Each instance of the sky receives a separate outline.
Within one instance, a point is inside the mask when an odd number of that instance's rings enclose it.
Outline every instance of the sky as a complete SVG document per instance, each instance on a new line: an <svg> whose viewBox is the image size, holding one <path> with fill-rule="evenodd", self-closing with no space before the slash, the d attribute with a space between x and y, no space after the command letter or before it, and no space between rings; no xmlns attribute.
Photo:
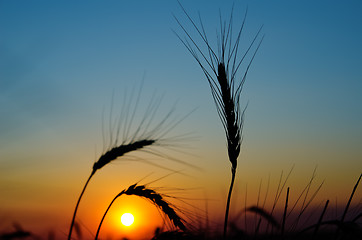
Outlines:
<svg viewBox="0 0 362 240"><path fill-rule="evenodd" d="M11 229L12 223L17 222L24 228L42 234L51 231L61 239L66 235L77 198L95 162L104 151L111 146L112 127L119 123L123 127L131 126L131 133L144 117L148 104L153 101L161 101L152 127L171 111L173 115L168 120L171 124L183 119L165 135L165 139L154 151L170 157L161 157L145 152L120 159L101 170L92 180L81 203L78 215L87 237L93 234L106 207L118 192L137 182L159 189L165 193L188 199L190 204L199 207L190 210L195 216L206 203L210 204L210 215L222 219L230 176L230 164L227 158L225 135L214 105L208 84L199 66L174 33L184 36L174 16L202 43L176 1L10 1L0 0L0 223L0 231ZM242 107L247 105L242 148L238 164L232 211L242 209L247 195L247 205L255 204L261 183L261 196L265 195L268 178L270 181L270 194L275 192L282 171L284 178L293 167L291 176L287 184L291 189L291 196L297 197L309 181L316 167L315 190L323 182L316 204L327 199L342 205L347 199L362 169L362 80L362 57L361 1L224 1L180 1L193 20L200 14L209 38L216 43L216 31L219 27L219 11L224 19L228 18L234 2L234 25L240 27L247 7L248 12L241 43L241 52L248 46L261 26L264 39L249 71L242 95ZM162 222L158 212L152 212L153 205L145 201L136 206ZM125 119L126 107L137 110L131 125ZM104 225L104 234L119 235L110 222ZM163 168L143 163L142 158L161 165ZM126 204L119 202L113 212L121 211ZM169 158L176 158L196 167L173 161ZM360 190L354 200L361 201L362 195ZM165 168L180 172L164 177L171 172ZM127 137L119 135L120 141Z"/></svg>

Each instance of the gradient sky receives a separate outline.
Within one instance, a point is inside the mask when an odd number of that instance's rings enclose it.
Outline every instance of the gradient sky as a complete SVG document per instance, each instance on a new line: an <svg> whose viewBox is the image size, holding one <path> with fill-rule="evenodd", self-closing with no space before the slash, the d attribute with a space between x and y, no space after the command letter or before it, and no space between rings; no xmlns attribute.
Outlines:
<svg viewBox="0 0 362 240"><path fill-rule="evenodd" d="M14 220L25 228L55 232L61 238L67 230L76 199L93 164L108 145L102 141L102 125L106 126L103 132L109 138L109 120L121 112L122 102L145 79L137 117L142 117L142 111L154 92L164 96L160 108L161 114L169 111L177 101L174 118L180 118L197 109L171 132L170 137L192 132L197 139L189 138L177 149L190 154L168 153L200 167L201 171L151 155L152 161L160 161L163 166L182 171L150 186L183 189L175 193L194 199L192 204L204 206L204 198L211 199L217 213L223 211L229 179L230 167L226 154L224 133L216 112L207 82L200 68L173 32L181 33L172 13L196 36L176 1L8 1L0 0L0 222L4 222L0 230L7 229ZM287 172L295 166L289 182L291 193L297 195L308 182L317 165L316 187L325 179L324 185L319 194L321 200L330 199L339 203L346 201L362 169L362 58L362 14L362 2L355 1L235 1L234 17L236 26L241 23L247 6L248 10L245 33L241 42L244 49L262 24L265 38L248 75L243 97L245 103L249 101L245 122L243 147L238 167L237 183L234 196L235 209L242 209L235 204L244 197L247 185L250 204L257 198L259 182L263 181L262 193L270 176L272 193L282 171ZM117 161L100 172L92 181L79 211L79 217L92 232L96 227L102 213L115 194L151 173L142 183L149 182L170 173L166 170L139 163ZM195 20L199 9L210 38L215 38L219 8L223 16L229 16L232 1L182 1L183 6ZM160 146L159 151L169 152ZM359 190L357 200L362 198Z"/></svg>

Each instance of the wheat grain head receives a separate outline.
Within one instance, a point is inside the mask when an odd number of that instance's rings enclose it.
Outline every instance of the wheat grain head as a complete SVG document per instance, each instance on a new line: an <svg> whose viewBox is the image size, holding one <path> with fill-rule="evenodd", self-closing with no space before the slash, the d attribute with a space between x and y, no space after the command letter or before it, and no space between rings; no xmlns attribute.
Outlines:
<svg viewBox="0 0 362 240"><path fill-rule="evenodd" d="M184 220L180 217L172 207L172 205L163 198L161 194L157 193L155 190L147 188L143 185L139 185L133 184L135 185L132 185L127 189L121 192L119 195L120 196L123 194L129 195L133 195L137 196L142 197L150 201L162 211L171 221L174 225L176 227L184 231L186 230L186 228L184 224Z"/></svg>
<svg viewBox="0 0 362 240"><path fill-rule="evenodd" d="M168 138L167 135L185 118L190 114L178 119L173 118L174 108L165 114L160 116L158 111L163 98L157 98L154 96L148 103L143 116L140 121L136 121L139 116L137 115L142 89L142 83L137 94L135 94L132 90L130 99L123 102L122 110L120 115L117 119L112 119L113 100L111 106L111 111L109 125L109 141L105 142L103 121L102 124L103 142L110 146L99 158L94 164L90 175L84 186L76 204L72 219L68 236L68 240L70 240L75 221L75 219L79 204L82 197L89 182L96 172L113 161L130 153L138 151L143 151L186 165L196 168L195 166L184 161L174 158L168 156L149 148L150 146L161 145L173 138ZM164 169L171 170L164 166L144 159L139 159L144 162ZM184 139L182 135L179 140L176 136L173 140L176 141L183 141ZM120 137L124 140L119 141ZM157 118L159 122L155 122ZM125 93L125 98L128 96Z"/></svg>
<svg viewBox="0 0 362 240"><path fill-rule="evenodd" d="M126 189L122 190L119 194L116 195L109 205L102 218L99 225L96 233L95 240L97 240L99 235L100 229L105 217L115 200L123 195L129 195L138 196L150 201L152 203L164 213L175 227L183 231L186 231L186 228L184 224L185 220L178 215L170 203L165 200L161 194L152 189L148 188L144 185L133 184Z"/></svg>
<svg viewBox="0 0 362 240"><path fill-rule="evenodd" d="M240 105L240 97L247 74L255 56L259 48L263 38L260 40L248 62L242 75L238 76L241 64L245 61L248 54L254 45L260 33L262 26L258 31L251 43L244 53L239 56L239 45L247 13L235 37L233 34L233 8L231 11L229 22L223 21L220 12L220 31L217 35L218 44L216 50L211 46L211 42L209 41L203 24L199 14L200 23L198 27L194 21L179 2L179 4L192 26L197 32L197 36L201 38L201 42L204 46L197 44L195 39L175 16L175 19L186 36L182 39L175 31L175 33L200 66L205 75L211 89L212 96L214 101L226 135L228 155L231 166L231 181L227 198L224 227L224 237L226 237L229 208L232 191L236 174L237 162L240 151L245 109L241 110Z"/></svg>
<svg viewBox="0 0 362 240"><path fill-rule="evenodd" d="M93 172L94 172L100 169L112 161L126 154L127 153L138 150L156 143L157 140L145 139L144 140L140 140L123 145L118 146L113 148L105 153L94 163L93 168Z"/></svg>
<svg viewBox="0 0 362 240"><path fill-rule="evenodd" d="M200 66L205 75L211 89L212 96L216 105L218 114L222 122L225 131L227 142L229 159L234 170L237 166L237 159L239 155L241 143L245 109L240 109L240 98L246 78L247 74L261 43L263 38L261 38L254 51L247 62L243 73L239 76L241 65L246 61L260 34L262 27L258 30L248 48L240 55L239 50L241 35L243 31L247 14L246 10L244 18L236 36L233 35L233 9L231 10L230 19L228 21L223 21L220 12L220 29L217 35L218 42L217 47L212 47L205 30L201 17L199 16L200 22L198 26L185 10L180 3L181 8L195 30L197 34L194 38L175 16L175 18L185 35L185 39L175 32L175 33ZM201 44L197 44L196 37L200 37Z"/></svg>

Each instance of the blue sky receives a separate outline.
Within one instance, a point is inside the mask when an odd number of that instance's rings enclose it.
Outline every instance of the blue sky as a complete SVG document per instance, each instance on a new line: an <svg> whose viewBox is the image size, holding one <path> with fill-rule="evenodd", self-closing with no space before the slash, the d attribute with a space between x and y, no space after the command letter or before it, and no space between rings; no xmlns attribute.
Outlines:
<svg viewBox="0 0 362 240"><path fill-rule="evenodd" d="M194 108L198 109L179 126L178 132L194 132L200 139L192 144L198 157L192 160L195 164L205 165L205 179L200 179L200 185L216 175L225 176L225 181L219 180L220 189L226 189L230 169L227 161L219 160L225 153L224 133L216 112L206 80L195 61L172 31L181 32L172 14L188 26L188 21L176 1L2 1L0 3L0 181L0 190L8 193L1 206L9 206L16 198L20 206L23 202L19 200L29 188L41 192L51 188L51 184L40 187L36 176L40 176L72 194L76 195L80 186L71 187L59 182L63 171L68 172L69 181L83 181L76 175L86 165L91 165L101 151L102 112L109 112L113 94L115 103L121 102L124 91L138 85L144 79L143 100L147 102L148 97L155 91L164 95L166 110L177 100L177 113L182 117ZM328 192L334 196L340 189L349 189L361 171L362 115L362 46L362 14L362 2L356 1L214 1L180 1L194 19L199 10L210 37L215 37L215 29L218 25L218 10L225 17L229 16L231 5L235 2L235 25L240 24L247 6L248 12L245 34L241 42L245 48L262 24L265 38L249 73L242 100L249 101L245 123L244 142L239 169L241 185L264 178L269 172L277 178L279 172L296 164L296 184L310 175L317 164L321 180L326 178ZM69 197L69 207L75 200ZM148 173L146 168L140 175ZM193 28L188 29L196 36ZM14 185L21 186L14 191ZM138 175L130 182L138 180Z"/></svg>

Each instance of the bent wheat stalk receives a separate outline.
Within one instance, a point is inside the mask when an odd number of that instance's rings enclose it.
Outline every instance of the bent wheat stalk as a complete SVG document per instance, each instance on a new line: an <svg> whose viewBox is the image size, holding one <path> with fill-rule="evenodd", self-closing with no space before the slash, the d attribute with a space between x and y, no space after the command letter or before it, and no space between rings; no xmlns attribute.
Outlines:
<svg viewBox="0 0 362 240"><path fill-rule="evenodd" d="M125 194L126 195L132 195L141 197L146 199L150 201L164 213L173 224L175 227L180 229L184 231L187 229L184 224L184 220L180 217L172 207L171 204L164 200L161 194L158 193L152 189L146 188L147 186L134 184L127 189L123 190L118 194L114 198L109 205L102 218L99 225L95 236L95 240L97 240L99 235L100 229L107 213L114 202L118 198Z"/></svg>
<svg viewBox="0 0 362 240"><path fill-rule="evenodd" d="M233 12L232 9L229 21L224 23L220 15L220 31L217 36L218 42L217 52L212 48L205 31L204 26L200 18L200 26L199 28L179 2L181 8L200 38L206 50L202 50L202 47L198 45L194 39L176 17L175 18L178 24L186 36L184 39L175 33L200 66L205 75L211 89L212 96L217 108L217 111L223 125L226 136L229 160L231 163L231 181L227 199L224 224L224 237L226 237L231 195L235 179L237 164L237 160L239 156L242 139L242 134L245 108L240 110L240 97L247 74L250 66L263 39L261 39L247 65L244 72L240 78L237 75L241 66L259 35L262 28L260 28L249 46L242 56L239 58L239 44L246 17L246 13L241 26L234 41L232 32Z"/></svg>
<svg viewBox="0 0 362 240"><path fill-rule="evenodd" d="M156 141L157 140L145 139L143 140L137 141L115 147L108 151L104 154L94 163L92 171L84 186L82 191L78 199L73 215L72 219L68 236L68 240L72 239L71 238L73 227L74 227L75 219L79 204L81 199L90 180L96 172L96 171L100 169L112 161L126 154L127 153L138 150L151 145L155 143Z"/></svg>
<svg viewBox="0 0 362 240"><path fill-rule="evenodd" d="M86 182L78 199L73 214L68 236L68 240L70 240L79 204L87 186L96 172L121 156L123 160L141 161L145 163L169 170L171 169L162 165L144 159L128 156L129 153L137 152L141 151L182 164L195 168L197 167L185 161L170 157L156 150L156 146L162 146L171 150L178 150L173 148L175 143L188 139L188 135L174 136L168 136L187 116L189 116L192 112L180 118L174 115L175 106L168 111L162 113L160 107L163 97L158 97L154 94L145 106L144 113L140 116L138 110L139 109L143 84L141 84L137 94L135 88L129 93L125 90L123 103L121 108L121 112L119 116L115 118L112 116L113 100L112 101L109 122L109 139L107 142L104 133L104 127L102 121L102 134L104 144L110 146L108 149L104 150L104 154L94 163L92 171Z"/></svg>

